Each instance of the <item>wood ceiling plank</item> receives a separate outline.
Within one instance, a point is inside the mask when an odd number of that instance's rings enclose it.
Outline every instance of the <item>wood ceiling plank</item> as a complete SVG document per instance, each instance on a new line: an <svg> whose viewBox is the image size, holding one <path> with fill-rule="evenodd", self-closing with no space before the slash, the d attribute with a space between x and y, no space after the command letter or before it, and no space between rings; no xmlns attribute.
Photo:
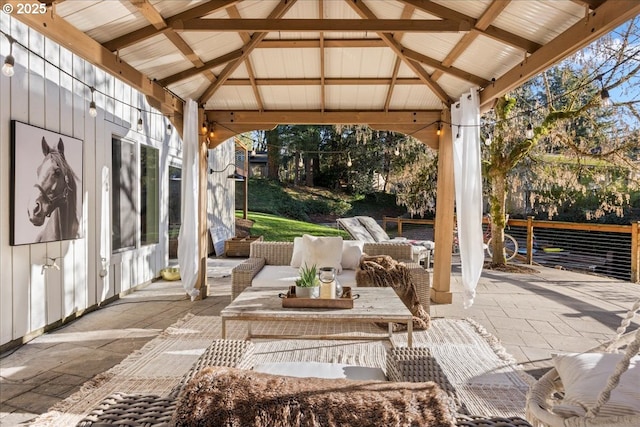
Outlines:
<svg viewBox="0 0 640 427"><path fill-rule="evenodd" d="M492 84L484 88L480 95L480 103L482 112L492 108L496 99L511 90L519 86L532 77L545 70L561 60L583 48L612 30L640 14L640 2L621 0L608 0L597 9L589 14L588 18L581 20L553 40L542 47L525 60L504 74Z"/></svg>
<svg viewBox="0 0 640 427"><path fill-rule="evenodd" d="M452 32L467 31L471 28L467 21L460 22L449 20L413 20L391 19L322 19L268 19L194 19L186 21L173 21L171 27L178 31L195 31L236 32L240 31L251 32L351 32L356 31L363 32L367 31L378 32L413 32L417 33L438 32Z"/></svg>
<svg viewBox="0 0 640 427"><path fill-rule="evenodd" d="M201 17L214 12L224 9L237 3L242 0L212 0L165 19L166 25L171 26L172 22L176 20L188 20ZM113 52L152 37L158 34L158 30L152 25L150 25L103 43L104 47Z"/></svg>
<svg viewBox="0 0 640 427"><path fill-rule="evenodd" d="M255 83L260 86L315 86L323 84L321 78L256 78ZM375 85L391 85L395 79L391 78L337 78L325 77L324 81L326 85L340 86L350 85L354 86ZM395 78L396 85L422 85L423 83L419 78ZM235 86L248 86L252 84L250 79L233 79L229 78L224 85Z"/></svg>
<svg viewBox="0 0 640 427"><path fill-rule="evenodd" d="M379 111L329 111L321 112L316 110L312 111L303 110L273 111L265 111L261 112L241 110L237 111L215 110L206 110L208 121L230 127L239 124L251 123L257 125L282 124L375 124L423 126L427 123L437 122L440 118L441 110L391 111L387 112Z"/></svg>
<svg viewBox="0 0 640 427"><path fill-rule="evenodd" d="M239 58L227 64L218 76L216 82L212 83L203 93L200 97L198 101L199 104L205 104L212 95L218 90L237 68L244 59L248 57L253 50L264 38L269 33L254 33L252 36L251 41L243 46L241 50L242 54ZM281 0L269 15L267 19L270 20L279 20L296 2L296 0Z"/></svg>
<svg viewBox="0 0 640 427"><path fill-rule="evenodd" d="M358 48L381 47L387 47L387 45L382 39L327 39L325 36L324 41L324 48ZM320 44L319 39L289 40L264 40L260 42L256 48L264 49L275 48L319 48Z"/></svg>
<svg viewBox="0 0 640 427"><path fill-rule="evenodd" d="M402 48L404 56L412 60L416 61L425 65L445 72L463 80L470 82L482 87L490 83L489 81L483 78L464 71L455 67L446 67L440 62L405 47Z"/></svg>
<svg viewBox="0 0 640 427"><path fill-rule="evenodd" d="M394 52L427 86L443 103L448 104L454 102L445 91L434 81L430 77L424 68L416 61L407 57L405 54L406 48L396 41L391 33L378 32L379 37L387 43L387 44ZM353 0L346 2L351 6L353 10L366 20L371 19L378 19L375 15L364 3Z"/></svg>
<svg viewBox="0 0 640 427"><path fill-rule="evenodd" d="M468 16L431 1L417 0L399 0L404 3L413 5L417 9L441 18L446 19L458 20L459 22L466 21L470 23L470 26L478 31L501 42L531 53L542 46L532 41L492 26L488 26L484 31L477 28L477 20L470 16Z"/></svg>
<svg viewBox="0 0 640 427"><path fill-rule="evenodd" d="M398 75L398 74L402 61L400 57L396 56L390 84L385 98L384 108L385 112L389 110L390 104ZM414 7L410 5L405 5L401 14L401 19L410 19L415 11ZM394 33L394 39L401 43L404 33Z"/></svg>
<svg viewBox="0 0 640 427"><path fill-rule="evenodd" d="M258 87L255 81L255 76L253 68L252 63L248 57L245 60L245 64L254 96L259 110L262 111L264 110L264 104ZM242 18L236 6L234 5L226 9L228 13L231 18L237 19ZM245 32L240 32L239 35L245 45L250 42L251 38L250 34ZM213 84L216 81L212 81Z"/></svg>
<svg viewBox="0 0 640 427"><path fill-rule="evenodd" d="M476 23L475 28L479 30L484 30L491 25L493 21L497 18L510 2L512 0L494 0L478 19ZM476 31L470 31L464 35L442 61L442 65L445 67L450 67L471 45L480 33ZM433 80L437 81L444 73L443 69L438 69L431 76Z"/></svg>
<svg viewBox="0 0 640 427"><path fill-rule="evenodd" d="M320 89L320 109L323 113L325 111L326 101L325 74L325 35L321 32L319 36L320 46L319 45L320 57L320 82L321 80ZM319 19L324 19L324 7L323 0L318 0L318 13Z"/></svg>
<svg viewBox="0 0 640 427"><path fill-rule="evenodd" d="M148 0L129 0L140 12L145 18L155 29L159 30L168 27L164 19L160 13L150 4Z"/></svg>
<svg viewBox="0 0 640 427"><path fill-rule="evenodd" d="M165 88L128 64L109 51L96 41L70 24L61 17L52 13L44 14L14 14L14 18L34 29L55 42L94 65L119 78L154 101L160 111L164 114L174 117L178 115L182 118L183 106L183 101L165 90ZM22 1L9 0L6 2L16 7Z"/></svg>
<svg viewBox="0 0 640 427"><path fill-rule="evenodd" d="M160 85L166 86L179 81L192 77L205 71L228 63L236 60L242 57L242 49L238 49L233 51L212 60L205 62L203 66L198 68L191 68L175 74L164 78L159 81Z"/></svg>

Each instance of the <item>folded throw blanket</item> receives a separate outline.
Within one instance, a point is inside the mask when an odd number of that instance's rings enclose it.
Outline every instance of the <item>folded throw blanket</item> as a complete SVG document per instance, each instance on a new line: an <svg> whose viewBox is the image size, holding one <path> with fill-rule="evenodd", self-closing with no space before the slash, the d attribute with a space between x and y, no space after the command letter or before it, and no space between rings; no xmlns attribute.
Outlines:
<svg viewBox="0 0 640 427"><path fill-rule="evenodd" d="M391 257L387 255L372 256L362 255L358 268L356 270L356 280L357 286L368 287L392 287L396 293L413 315L413 329L428 329L430 325L430 317L418 299L414 282L411 277L410 271L404 263L396 261ZM396 331L407 327L403 324L394 324L393 330ZM387 324L379 325L386 328Z"/></svg>
<svg viewBox="0 0 640 427"><path fill-rule="evenodd" d="M171 426L250 427L387 427L412 426L435 427L454 427L453 416L448 406L446 394L433 382L412 383L407 382L365 381L341 379L300 378L274 375L226 367L208 367L199 372L185 387L178 399Z"/></svg>

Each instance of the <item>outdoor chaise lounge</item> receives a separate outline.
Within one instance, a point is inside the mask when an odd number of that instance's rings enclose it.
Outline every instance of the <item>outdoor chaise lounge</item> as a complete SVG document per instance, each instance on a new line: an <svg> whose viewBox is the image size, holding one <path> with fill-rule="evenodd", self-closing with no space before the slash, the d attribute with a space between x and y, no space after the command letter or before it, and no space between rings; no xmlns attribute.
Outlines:
<svg viewBox="0 0 640 427"><path fill-rule="evenodd" d="M356 216L347 218L340 218L336 220L339 227L343 228L354 239L374 243L401 242L405 242L411 244L412 248L412 261L419 263L424 262L424 267L429 268L435 245L433 241L425 240L418 241L412 240L408 240L402 237L398 237L391 239L384 229L378 224L376 220L368 216Z"/></svg>
<svg viewBox="0 0 640 427"><path fill-rule="evenodd" d="M250 286L279 286L285 290L293 284L298 274L298 265L294 266L294 242L271 242L257 241L251 243L249 258L232 269L232 299L236 298L244 289ZM342 265L344 270L338 275L338 279L343 286L357 286L355 270L358 264L361 254L375 255L388 255L399 261L404 261L410 271L411 277L416 287L417 297L427 312L429 311L430 297L430 280L429 273L418 264L412 261L412 248L409 244L401 242L389 243L369 243L345 240L343 244Z"/></svg>

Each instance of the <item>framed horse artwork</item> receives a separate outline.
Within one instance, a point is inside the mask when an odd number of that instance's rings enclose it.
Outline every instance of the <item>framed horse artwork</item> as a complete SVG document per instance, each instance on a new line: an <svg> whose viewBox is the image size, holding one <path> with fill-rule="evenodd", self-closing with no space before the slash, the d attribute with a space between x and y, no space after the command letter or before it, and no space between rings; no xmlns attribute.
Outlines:
<svg viewBox="0 0 640 427"><path fill-rule="evenodd" d="M12 160L11 191L11 218L12 226L10 235L11 245L19 245L76 239L82 237L82 213L83 141L78 139L14 120L11 122Z"/></svg>

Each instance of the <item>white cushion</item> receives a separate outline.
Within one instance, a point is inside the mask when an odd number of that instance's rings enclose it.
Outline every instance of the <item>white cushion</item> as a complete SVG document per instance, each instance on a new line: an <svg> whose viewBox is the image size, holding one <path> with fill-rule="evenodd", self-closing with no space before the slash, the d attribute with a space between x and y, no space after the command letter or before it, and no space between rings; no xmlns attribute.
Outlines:
<svg viewBox="0 0 640 427"><path fill-rule="evenodd" d="M353 287L351 288L356 287L356 271L354 270L343 270L337 277L337 279L341 286L345 287L346 286Z"/></svg>
<svg viewBox="0 0 640 427"><path fill-rule="evenodd" d="M364 241L348 240L344 240L343 243L341 263L343 269L355 270L358 266L363 252L364 245Z"/></svg>
<svg viewBox="0 0 640 427"><path fill-rule="evenodd" d="M265 265L252 280L251 286L256 287L278 287L285 291L291 286L295 285L295 281L300 277L298 268L285 265Z"/></svg>
<svg viewBox="0 0 640 427"><path fill-rule="evenodd" d="M277 375L281 375L293 377L307 378L311 377L316 378L345 378L357 380L369 380L386 381L387 379L382 369L380 368L358 366L335 363L307 362L276 362L272 363L257 364L253 369L254 371Z"/></svg>
<svg viewBox="0 0 640 427"><path fill-rule="evenodd" d="M295 237L293 244L293 252L290 264L291 267L300 268L302 264L303 250L303 241L302 237Z"/></svg>
<svg viewBox="0 0 640 427"><path fill-rule="evenodd" d="M252 280L251 286L256 287L277 287L284 291L288 290L289 287L295 285L295 281L299 278L299 269L286 265L265 265ZM337 277L339 283L343 286L356 287L355 270L343 270Z"/></svg>
<svg viewBox="0 0 640 427"><path fill-rule="evenodd" d="M311 267L315 264L318 268L325 267L331 267L335 268L338 274L343 270L341 264L343 240L341 236L325 236L319 237L305 234L302 236L303 242L303 254L301 263L301 267Z"/></svg>
<svg viewBox="0 0 640 427"><path fill-rule="evenodd" d="M579 354L568 354L555 356L553 360L565 390L565 396L561 405L554 406L554 412L564 416L583 416L588 408L595 404L601 391L605 388L608 380L616 368L617 363L622 359L623 354L583 353ZM603 416L640 415L640 356L636 356L631 359L629 367L621 376L619 384L611 393L610 399L601 409L599 414Z"/></svg>
<svg viewBox="0 0 640 427"><path fill-rule="evenodd" d="M375 240L377 242L381 242L390 240L389 236L383 228L378 224L376 220L371 217L365 216L357 216L357 218Z"/></svg>

